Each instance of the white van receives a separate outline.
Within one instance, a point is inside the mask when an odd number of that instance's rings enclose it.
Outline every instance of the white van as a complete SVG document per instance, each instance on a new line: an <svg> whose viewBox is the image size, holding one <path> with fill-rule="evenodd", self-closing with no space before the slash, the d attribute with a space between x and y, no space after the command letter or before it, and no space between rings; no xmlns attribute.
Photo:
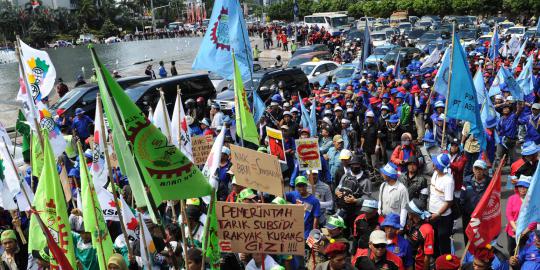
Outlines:
<svg viewBox="0 0 540 270"><path fill-rule="evenodd" d="M350 25L348 21L347 13L343 11L333 12L315 13L311 15L304 17L304 22L307 27L315 26L316 25L319 29L323 27L334 36L340 34L345 31L350 29Z"/></svg>

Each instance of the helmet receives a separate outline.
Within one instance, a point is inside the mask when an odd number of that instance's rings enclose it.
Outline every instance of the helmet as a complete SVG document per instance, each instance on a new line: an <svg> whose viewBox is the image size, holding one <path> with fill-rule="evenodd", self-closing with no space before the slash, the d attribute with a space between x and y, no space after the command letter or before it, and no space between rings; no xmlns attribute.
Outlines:
<svg viewBox="0 0 540 270"><path fill-rule="evenodd" d="M185 104L195 103L195 100L191 98L189 100L188 98L185 102Z"/></svg>
<svg viewBox="0 0 540 270"><path fill-rule="evenodd" d="M205 101L204 97L198 97L196 101L198 102L196 103L204 103Z"/></svg>
<svg viewBox="0 0 540 270"><path fill-rule="evenodd" d="M283 89L286 87L285 84L285 82L281 80L281 81L278 82L278 88Z"/></svg>
<svg viewBox="0 0 540 270"><path fill-rule="evenodd" d="M278 94L274 94L271 99L271 101L275 102L279 102L278 103L282 101L282 97Z"/></svg>

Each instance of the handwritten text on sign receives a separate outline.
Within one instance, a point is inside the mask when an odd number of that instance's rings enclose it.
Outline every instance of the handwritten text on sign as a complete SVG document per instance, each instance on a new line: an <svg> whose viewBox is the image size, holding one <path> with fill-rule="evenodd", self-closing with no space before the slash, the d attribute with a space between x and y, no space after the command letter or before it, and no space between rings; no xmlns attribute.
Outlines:
<svg viewBox="0 0 540 270"><path fill-rule="evenodd" d="M298 157L300 170L321 170L322 166L319 153L318 140L315 138L308 138L306 139L299 139L295 140L297 157Z"/></svg>
<svg viewBox="0 0 540 270"><path fill-rule="evenodd" d="M192 150L194 162L195 165L200 165L205 164L206 161L211 150L213 143L213 139L212 135L207 135L205 136L193 136L192 139Z"/></svg>
<svg viewBox="0 0 540 270"><path fill-rule="evenodd" d="M283 196L281 168L278 159L274 156L249 149L240 147L235 145L231 145L231 160L234 165L232 168L238 184L247 187L272 194L278 196Z"/></svg>
<svg viewBox="0 0 540 270"><path fill-rule="evenodd" d="M230 203L218 201L216 204L216 212L219 226L218 235L220 240L219 244L223 252L237 252L254 253L277 254L285 254L304 255L304 227L303 222L304 210L301 205L248 204L244 203Z"/></svg>

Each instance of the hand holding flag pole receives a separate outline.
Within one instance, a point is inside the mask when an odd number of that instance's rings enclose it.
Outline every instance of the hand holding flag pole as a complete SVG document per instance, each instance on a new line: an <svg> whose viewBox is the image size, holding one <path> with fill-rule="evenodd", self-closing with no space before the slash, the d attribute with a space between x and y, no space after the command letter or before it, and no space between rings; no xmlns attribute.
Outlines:
<svg viewBox="0 0 540 270"><path fill-rule="evenodd" d="M443 127L442 134L441 147L442 149L446 149L446 130L448 115L447 116L448 108L448 102L450 94L451 84L452 75L453 71L453 64L455 40L455 23L453 23L452 26L452 50L450 56L450 60L448 80L447 90L445 102L445 110L444 114L445 116L443 120Z"/></svg>

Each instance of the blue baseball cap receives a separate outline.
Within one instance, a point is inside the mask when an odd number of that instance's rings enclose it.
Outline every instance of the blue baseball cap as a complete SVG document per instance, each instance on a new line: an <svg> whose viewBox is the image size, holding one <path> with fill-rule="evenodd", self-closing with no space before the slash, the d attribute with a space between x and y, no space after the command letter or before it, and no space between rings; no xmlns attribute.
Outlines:
<svg viewBox="0 0 540 270"><path fill-rule="evenodd" d="M398 123L400 119L398 118L400 117L396 114L392 114L394 115L391 115L388 121L390 123Z"/></svg>
<svg viewBox="0 0 540 270"><path fill-rule="evenodd" d="M383 228L388 226L397 229L401 229L400 220L400 216L394 213L387 214L384 220L381 225Z"/></svg>
<svg viewBox="0 0 540 270"><path fill-rule="evenodd" d="M393 165L392 163L387 163L385 166L380 169L380 172L384 175L389 176L387 177L394 179L395 181L398 177L398 174L396 169Z"/></svg>
<svg viewBox="0 0 540 270"><path fill-rule="evenodd" d="M75 115L77 115L85 113L85 111L81 108L76 108L75 113Z"/></svg>

